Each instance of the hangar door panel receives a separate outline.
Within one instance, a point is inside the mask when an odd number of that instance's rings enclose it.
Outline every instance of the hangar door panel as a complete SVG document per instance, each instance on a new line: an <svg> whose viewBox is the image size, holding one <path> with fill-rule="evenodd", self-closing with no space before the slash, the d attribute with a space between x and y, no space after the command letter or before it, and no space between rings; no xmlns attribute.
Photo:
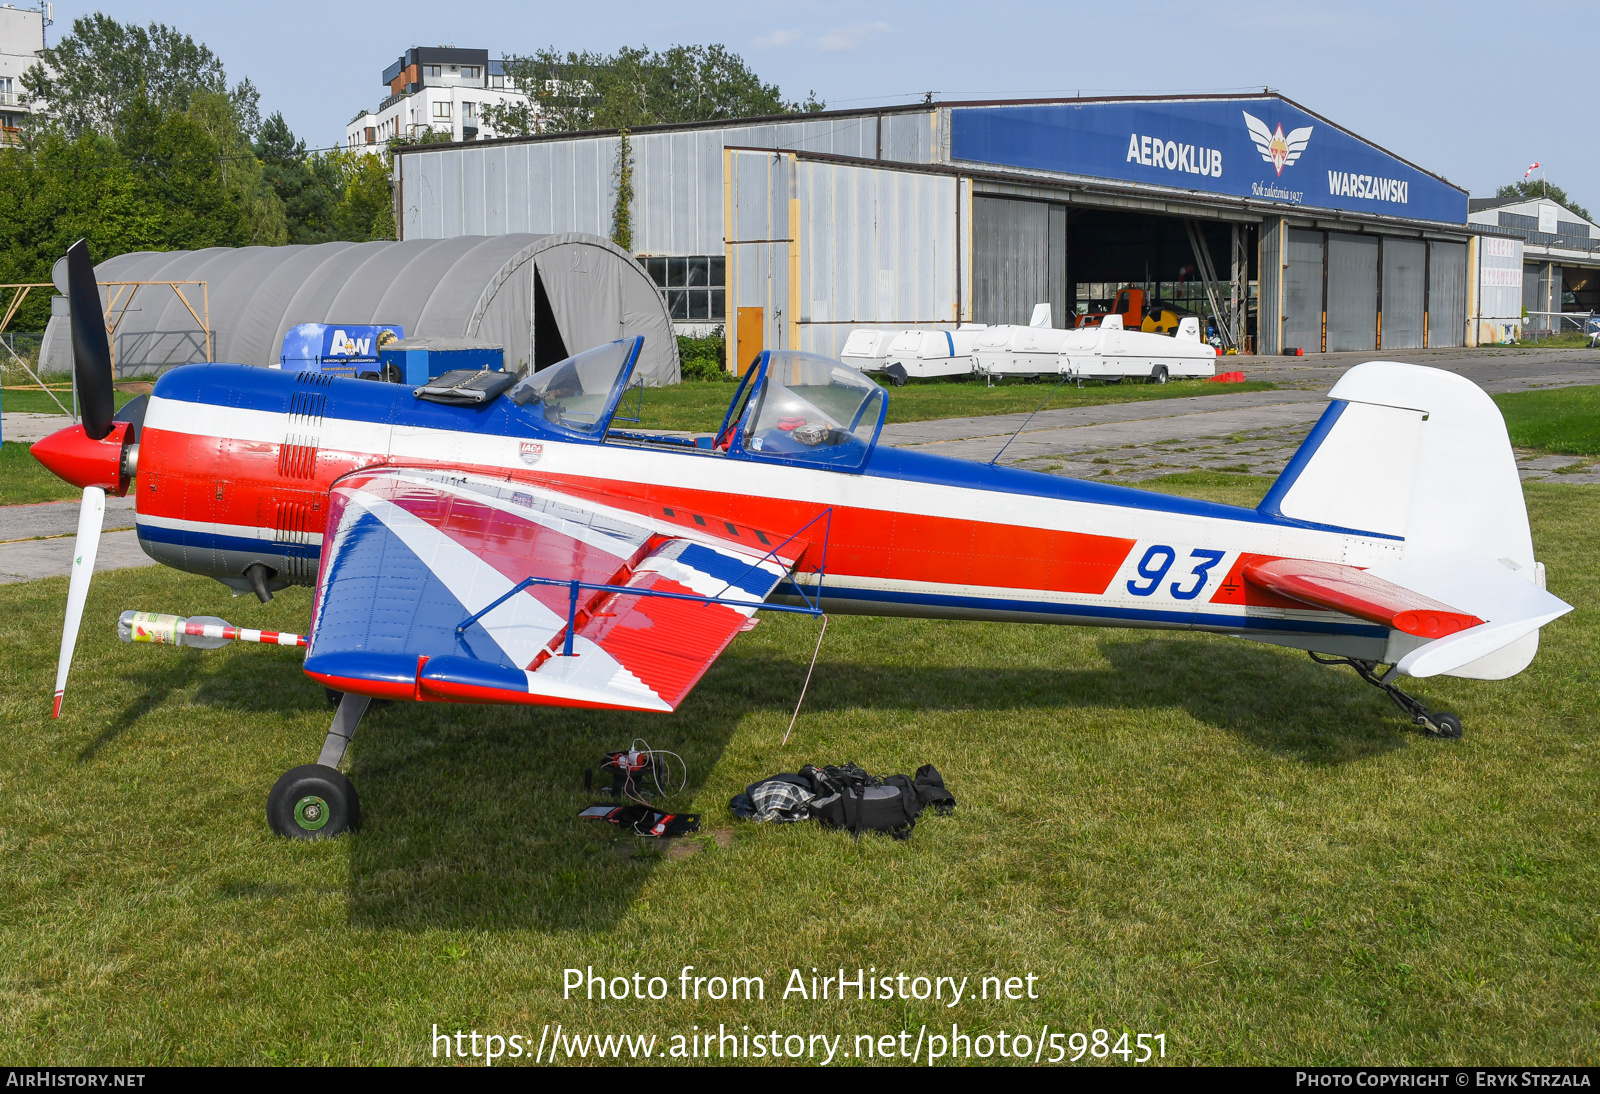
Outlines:
<svg viewBox="0 0 1600 1094"><path fill-rule="evenodd" d="M1434 241L1430 245L1428 304L1428 346L1433 347L1458 347L1465 345L1466 305L1466 244Z"/></svg>
<svg viewBox="0 0 1600 1094"><path fill-rule="evenodd" d="M1287 236L1283 291L1284 313L1282 346L1286 349L1301 348L1310 353L1321 350L1321 315L1323 296L1324 236L1322 232L1288 229Z"/></svg>
<svg viewBox="0 0 1600 1094"><path fill-rule="evenodd" d="M1037 303L1050 302L1053 324L1065 325L1066 221L1064 208L1046 203L973 195L972 230L973 322L1027 324Z"/></svg>
<svg viewBox="0 0 1600 1094"><path fill-rule="evenodd" d="M1382 245L1382 311L1381 344L1384 349L1412 349L1423 347L1426 244L1417 240L1385 239Z"/></svg>
<svg viewBox="0 0 1600 1094"><path fill-rule="evenodd" d="M1377 237L1337 233L1328 233L1327 346L1328 351L1376 349L1379 242Z"/></svg>

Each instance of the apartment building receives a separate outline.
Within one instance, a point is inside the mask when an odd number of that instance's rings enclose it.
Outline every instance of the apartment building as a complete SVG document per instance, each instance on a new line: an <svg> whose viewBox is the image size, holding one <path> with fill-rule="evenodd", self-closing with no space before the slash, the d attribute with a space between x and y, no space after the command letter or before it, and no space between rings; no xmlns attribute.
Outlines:
<svg viewBox="0 0 1600 1094"><path fill-rule="evenodd" d="M375 111L363 110L347 124L346 143L349 150L376 150L395 138L415 138L428 131L449 135L453 141L470 141L497 136L486 120L487 107L526 100L505 73L503 61L490 58L487 50L440 47L411 47L384 71L382 79L389 92Z"/></svg>
<svg viewBox="0 0 1600 1094"><path fill-rule="evenodd" d="M44 47L44 30L50 24L53 5L47 4L33 10L17 8L10 4L0 5L0 144L18 143L22 124L30 110L23 95L21 78L26 70L38 63L38 51Z"/></svg>

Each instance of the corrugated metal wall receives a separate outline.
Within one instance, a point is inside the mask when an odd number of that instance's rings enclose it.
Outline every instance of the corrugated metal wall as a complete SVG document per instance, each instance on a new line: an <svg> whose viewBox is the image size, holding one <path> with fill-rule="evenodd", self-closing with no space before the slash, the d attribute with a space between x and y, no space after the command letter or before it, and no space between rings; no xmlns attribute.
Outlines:
<svg viewBox="0 0 1600 1094"><path fill-rule="evenodd" d="M971 293L962 255L970 199L968 183L950 176L802 159L792 154L730 150L726 155L730 198L728 265L730 345L740 340L740 324L749 321L751 307L762 309L762 345L771 348L792 347L835 355L855 326L894 328L952 326L959 318L961 301Z"/></svg>
<svg viewBox="0 0 1600 1094"><path fill-rule="evenodd" d="M1377 237L1342 233L1328 233L1327 346L1328 351L1355 350L1374 350L1376 345L1379 244Z"/></svg>
<svg viewBox="0 0 1600 1094"><path fill-rule="evenodd" d="M1458 347L1466 344L1466 310L1467 246L1461 243L1435 241L1430 243L1428 303L1428 346L1433 347Z"/></svg>
<svg viewBox="0 0 1600 1094"><path fill-rule="evenodd" d="M791 247L796 241L791 233L791 199L794 183L794 158L779 152L747 152L725 151L729 203L726 214L727 341L733 347L743 340L769 349L799 348L791 276ZM760 308L762 327L759 338L744 326L749 320L738 309ZM740 370L749 362L740 360Z"/></svg>
<svg viewBox="0 0 1600 1094"><path fill-rule="evenodd" d="M1290 349L1300 348L1309 353L1322 350L1322 316L1325 236L1322 232L1291 228L1287 230L1287 239L1283 294L1284 321L1280 325L1283 331L1283 346Z"/></svg>
<svg viewBox="0 0 1600 1094"><path fill-rule="evenodd" d="M611 236L618 137L610 135L501 144L456 144L400 156L402 238L445 238L462 235L526 232L582 231ZM635 134L630 138L635 192L633 245L637 253L691 255L720 253L722 246L722 148L727 147L781 148L914 163L934 162L932 112L920 112Z"/></svg>
<svg viewBox="0 0 1600 1094"><path fill-rule="evenodd" d="M1064 206L978 194L973 200L972 311L973 322L1027 324L1037 303L1050 302L1054 325L1063 327L1066 313L1066 219Z"/></svg>
<svg viewBox="0 0 1600 1094"><path fill-rule="evenodd" d="M1424 241L1393 238L1385 238L1382 243L1382 299L1381 344L1384 349L1413 349L1423 347L1427 249Z"/></svg>
<svg viewBox="0 0 1600 1094"><path fill-rule="evenodd" d="M796 163L800 226L800 316L802 349L832 354L841 348L850 330L856 325L900 328L951 324L958 319L960 228L958 204L964 186L954 177L797 159Z"/></svg>
<svg viewBox="0 0 1600 1094"><path fill-rule="evenodd" d="M1282 347L1281 296L1285 238L1287 231L1285 223L1281 218L1268 217L1262 224L1258 244L1258 257L1259 295L1257 317L1256 352L1262 354L1279 354Z"/></svg>

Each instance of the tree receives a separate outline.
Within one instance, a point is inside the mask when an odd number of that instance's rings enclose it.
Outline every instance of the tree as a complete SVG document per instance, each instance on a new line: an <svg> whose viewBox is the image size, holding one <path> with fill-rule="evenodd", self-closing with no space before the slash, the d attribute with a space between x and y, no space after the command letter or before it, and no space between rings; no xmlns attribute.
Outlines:
<svg viewBox="0 0 1600 1094"><path fill-rule="evenodd" d="M390 178L390 156L370 153L336 150L319 158L332 167L339 181L340 197L333 216L334 239L354 241L392 240L396 237Z"/></svg>
<svg viewBox="0 0 1600 1094"><path fill-rule="evenodd" d="M198 90L227 96L235 109L238 127L248 137L259 127L259 93L247 79L229 90L223 64L207 47L167 25L153 22L148 28L122 24L100 12L74 19L72 30L54 47L39 51L40 62L22 74L22 87L49 123L61 126L71 138L89 130L109 135L121 124L122 114L132 103L141 102L161 112L186 111Z"/></svg>
<svg viewBox="0 0 1600 1094"><path fill-rule="evenodd" d="M721 45L673 47L656 53L644 47L625 47L613 55L587 52L559 54L553 47L506 59L507 74L530 101L487 107L486 120L497 133L521 135L749 117L822 110L826 105L810 93L804 102L785 102L777 85L763 83L739 56Z"/></svg>
<svg viewBox="0 0 1600 1094"><path fill-rule="evenodd" d="M220 180L225 200L231 212L233 224L227 233L242 246L273 246L289 242L285 206L275 191L268 187L263 166L242 127L238 105L231 97L208 91L196 91L191 99L187 115L198 123L217 149Z"/></svg>
<svg viewBox="0 0 1600 1094"><path fill-rule="evenodd" d="M1572 200L1560 186L1548 183L1544 180L1524 179L1515 183L1501 186L1496 190L1496 197L1531 199L1541 197L1546 197L1566 207L1586 220L1592 221L1594 219L1586 208Z"/></svg>
<svg viewBox="0 0 1600 1094"><path fill-rule="evenodd" d="M282 203L287 223L287 241L294 244L308 244L324 242L335 237L333 222L339 199L340 178L337 170L322 158L308 155L304 140L296 138L280 112L274 112L262 125L253 149L261 164L264 184Z"/></svg>
<svg viewBox="0 0 1600 1094"><path fill-rule="evenodd" d="M28 147L11 147L0 151L0 282L49 282L53 264L77 238L85 238L96 260L130 251L160 249L166 246L165 214L111 138L89 131L72 140L61 133L48 133ZM42 330L49 317L49 293L33 292L12 324L14 329Z"/></svg>

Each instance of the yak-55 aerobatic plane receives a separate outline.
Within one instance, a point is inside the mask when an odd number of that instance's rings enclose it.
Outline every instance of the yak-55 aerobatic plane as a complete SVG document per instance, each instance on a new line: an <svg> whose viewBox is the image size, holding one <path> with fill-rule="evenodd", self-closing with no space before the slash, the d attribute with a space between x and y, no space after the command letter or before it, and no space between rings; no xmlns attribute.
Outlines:
<svg viewBox="0 0 1600 1094"><path fill-rule="evenodd" d="M1321 660L1353 666L1431 736L1459 736L1461 723L1396 688L1398 676L1512 677L1535 657L1540 627L1571 609L1545 590L1504 421L1488 397L1465 378L1415 365L1373 361L1348 370L1332 389L1330 405L1259 507L1243 508L880 446L887 392L837 360L799 352L766 350L743 377L712 443L622 427L615 418L643 342L633 337L591 349L526 377L486 372L456 391L224 364L188 365L164 373L147 402L114 416L110 357L92 265L81 241L69 253L72 337L83 422L34 444L34 455L84 493L54 700L58 715L94 560L105 493L136 490L138 540L155 560L261 596L293 584L315 588L307 636L266 636L306 647L304 672L342 695L318 762L289 770L268 795L271 827L290 837L334 836L359 820L358 796L338 766L371 698L673 711L757 609L1201 630L1303 649ZM186 625L196 644L229 636L213 623Z"/></svg>

